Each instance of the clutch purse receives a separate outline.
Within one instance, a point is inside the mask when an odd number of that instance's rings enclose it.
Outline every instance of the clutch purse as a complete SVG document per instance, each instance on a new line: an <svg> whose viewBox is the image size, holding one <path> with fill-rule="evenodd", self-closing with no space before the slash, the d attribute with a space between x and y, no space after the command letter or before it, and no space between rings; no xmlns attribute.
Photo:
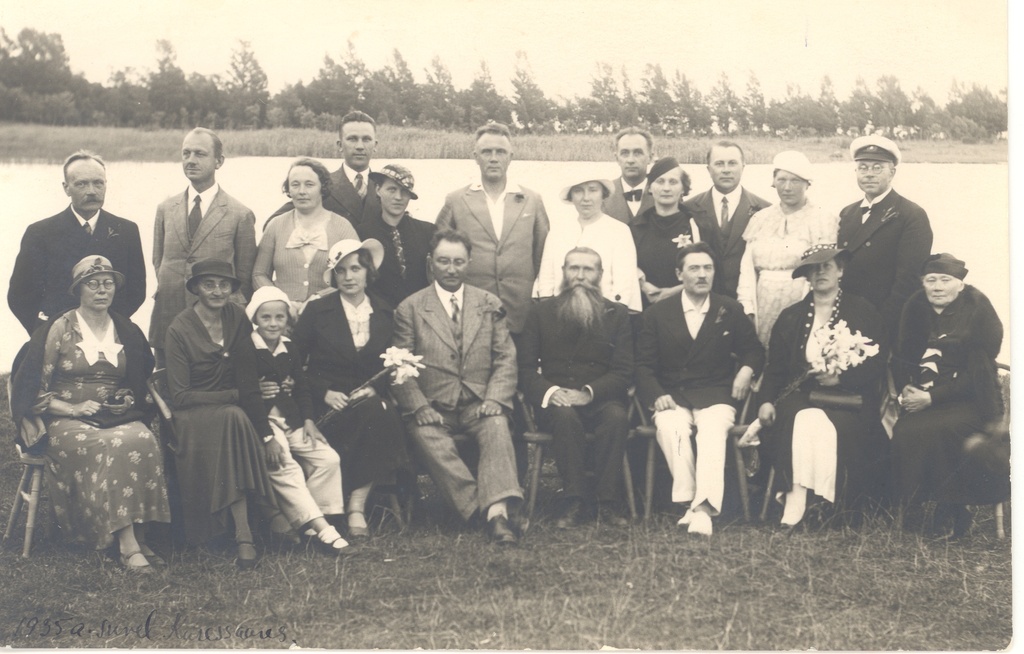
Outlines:
<svg viewBox="0 0 1024 654"><path fill-rule="evenodd" d="M852 393L840 390L818 388L809 392L809 403L816 407L821 408L860 410L863 406L863 395Z"/></svg>
<svg viewBox="0 0 1024 654"><path fill-rule="evenodd" d="M122 414L116 415L108 411L102 411L91 416L82 416L76 419L82 422L102 429L106 429L137 421L141 422L145 422L146 412L142 410L133 408L126 411Z"/></svg>

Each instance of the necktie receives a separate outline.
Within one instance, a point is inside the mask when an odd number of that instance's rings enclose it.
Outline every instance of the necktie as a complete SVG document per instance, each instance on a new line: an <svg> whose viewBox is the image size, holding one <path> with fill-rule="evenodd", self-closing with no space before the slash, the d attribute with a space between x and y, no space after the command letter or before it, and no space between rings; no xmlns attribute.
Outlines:
<svg viewBox="0 0 1024 654"><path fill-rule="evenodd" d="M403 245L399 231L396 227L392 227L391 234L392 242L395 248L400 274L404 279L406 275L406 263Z"/></svg>
<svg viewBox="0 0 1024 654"><path fill-rule="evenodd" d="M726 196L723 196L721 203L721 213L720 226L723 232L728 228L729 218L729 213L728 200Z"/></svg>
<svg viewBox="0 0 1024 654"><path fill-rule="evenodd" d="M191 240L194 236L202 219L201 202L201 198L198 194L194 200L194 205L187 218L189 238Z"/></svg>
<svg viewBox="0 0 1024 654"><path fill-rule="evenodd" d="M627 202L635 202L640 201L642 197L643 191L642 189L637 189L633 190L624 192L624 195Z"/></svg>
<svg viewBox="0 0 1024 654"><path fill-rule="evenodd" d="M365 188L363 182L363 178L362 173L357 173L355 180L355 189L361 198L365 198Z"/></svg>
<svg viewBox="0 0 1024 654"><path fill-rule="evenodd" d="M87 221L84 225L84 229L87 234L88 235L92 235L93 231L91 224Z"/></svg>
<svg viewBox="0 0 1024 654"><path fill-rule="evenodd" d="M454 325L459 325L459 306L458 301L455 295L450 296L451 310L451 317Z"/></svg>
<svg viewBox="0 0 1024 654"><path fill-rule="evenodd" d="M452 295L450 299L452 312L451 314L454 337L460 352L462 347L462 330L460 322L460 314L458 301L455 295Z"/></svg>

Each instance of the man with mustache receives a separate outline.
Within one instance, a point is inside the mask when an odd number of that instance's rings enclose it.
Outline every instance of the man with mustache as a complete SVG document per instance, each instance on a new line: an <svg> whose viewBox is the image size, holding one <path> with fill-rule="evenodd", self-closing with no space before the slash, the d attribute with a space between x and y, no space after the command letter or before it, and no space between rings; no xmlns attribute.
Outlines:
<svg viewBox="0 0 1024 654"><path fill-rule="evenodd" d="M562 289L559 295L535 304L527 318L518 351L520 388L535 408L540 426L554 436L553 448L567 502L556 524L557 528L568 528L596 517L607 525L622 526L627 523L620 505L623 452L629 427L627 416L627 390L633 379L633 341L628 309L624 305L604 298L601 292L602 261L597 252L584 246L569 250L564 259ZM584 472L588 449L592 451L595 472L592 485ZM594 433L594 441L588 444L584 434L588 431Z"/></svg>
<svg viewBox="0 0 1024 654"><path fill-rule="evenodd" d="M149 340L156 353L157 366L162 368L164 361L164 341L167 328L178 313L197 302L199 297L188 292L185 285L195 262L210 259L230 262L241 286L229 299L244 308L252 292L252 273L256 257L255 220L253 212L222 190L216 180L216 171L224 164L223 143L213 131L202 127L191 130L184 138L181 153L182 169L190 184L184 192L173 195L158 206L154 226L153 264L156 271L158 285L149 332Z"/></svg>
<svg viewBox="0 0 1024 654"><path fill-rule="evenodd" d="M637 393L643 405L652 410L658 440L673 478L672 501L690 506L678 523L692 534L712 536L712 517L720 513L724 488L724 471L728 430L734 423L737 403L746 398L753 378L760 373L765 361L765 353L752 323L737 300L711 292L715 274L715 262L711 247L705 242L697 242L681 248L677 257L677 276L684 286L679 298L670 297L652 305L643 313L643 326L637 338ZM696 451L690 439L694 424L696 428Z"/></svg>
<svg viewBox="0 0 1024 654"><path fill-rule="evenodd" d="M106 174L104 161L95 154L81 150L66 158L63 168L65 193L71 200L70 205L61 213L32 224L26 229L10 281L8 301L11 310L30 334L39 326L78 304L77 297L68 294L68 280L72 279L71 269L82 259L90 255L106 257L117 271L125 275L126 285L116 293L111 309L128 318L143 304L146 293L145 266L138 227L134 222L113 215L103 210L106 188Z"/></svg>

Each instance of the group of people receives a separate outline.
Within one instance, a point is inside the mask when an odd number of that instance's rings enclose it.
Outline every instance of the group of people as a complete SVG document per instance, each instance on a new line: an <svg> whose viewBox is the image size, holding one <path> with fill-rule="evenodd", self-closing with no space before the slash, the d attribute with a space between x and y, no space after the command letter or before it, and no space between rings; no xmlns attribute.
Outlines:
<svg viewBox="0 0 1024 654"><path fill-rule="evenodd" d="M488 122L473 137L480 180L448 194L434 223L414 219L406 209L416 196L413 172L393 163L371 171L377 128L371 116L353 111L342 119L338 143L344 164L333 173L311 158L292 163L281 188L290 200L269 218L257 246L254 214L217 185L216 172L224 162L223 145L214 132L198 127L185 135L180 156L188 187L157 207L152 258L158 280L148 340L130 320L147 293L138 226L104 211L105 167L99 156L79 151L63 165L67 210L28 227L12 274L8 303L31 337L13 365L12 411L21 445L46 454L58 521L70 536L100 548L117 543L124 567L143 572L163 562L145 541L144 524L170 521L166 467L177 479L185 537L193 544L232 534L240 568L256 565L252 516L263 515L273 538L339 555L370 532L365 515L373 487L412 488L418 463L428 471L445 500L466 522L479 522L496 544L516 544L526 530L512 416L517 389L543 429L551 433L564 499L555 526L565 529L593 519L623 525L622 468L633 388L640 410L651 414L672 480L671 498L690 534L711 535L723 501L727 435L744 403L753 403L762 456L776 472L785 528L796 528L814 500L854 511L885 495L907 508L937 499L960 534L970 525L966 509L1000 477L964 450L1003 413L995 368L1003 329L986 296L963 282L968 269L951 254L931 254L932 234L926 213L890 187L901 157L897 144L879 135L857 138L850 148L863 198L834 217L807 199L815 169L799 151L781 152L772 163L776 206L743 189L744 150L724 140L710 146L706 161L713 188L688 199L690 178L674 157L654 158L653 138L641 128L626 128L614 137L618 179L577 179L558 195L579 217L551 224L540 195L509 180L513 138L505 125ZM163 448L148 427L147 381L154 367L164 369L172 416ZM822 367L822 340L860 340L861 360ZM421 357L419 375L392 381L383 360L389 347ZM879 409L891 395L903 406L889 442ZM467 435L480 456L471 469L457 447L455 434Z"/></svg>

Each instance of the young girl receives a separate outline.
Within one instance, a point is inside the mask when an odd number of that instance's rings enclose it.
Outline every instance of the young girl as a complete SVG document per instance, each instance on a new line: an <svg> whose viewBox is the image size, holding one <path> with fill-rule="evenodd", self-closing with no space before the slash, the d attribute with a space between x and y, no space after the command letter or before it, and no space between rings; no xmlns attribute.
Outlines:
<svg viewBox="0 0 1024 654"><path fill-rule="evenodd" d="M276 515L270 528L276 533L288 533L289 527L306 534L317 547L328 553L339 554L350 545L323 516L343 513L342 480L339 456L326 442L309 420L303 425L302 414L292 395L296 376L296 363L287 347L289 340L284 334L293 317L291 305L287 294L273 286L264 286L255 291L245 311L256 327L251 335L257 351L257 374L270 425L274 433L274 441L267 449L269 474L283 514Z"/></svg>

